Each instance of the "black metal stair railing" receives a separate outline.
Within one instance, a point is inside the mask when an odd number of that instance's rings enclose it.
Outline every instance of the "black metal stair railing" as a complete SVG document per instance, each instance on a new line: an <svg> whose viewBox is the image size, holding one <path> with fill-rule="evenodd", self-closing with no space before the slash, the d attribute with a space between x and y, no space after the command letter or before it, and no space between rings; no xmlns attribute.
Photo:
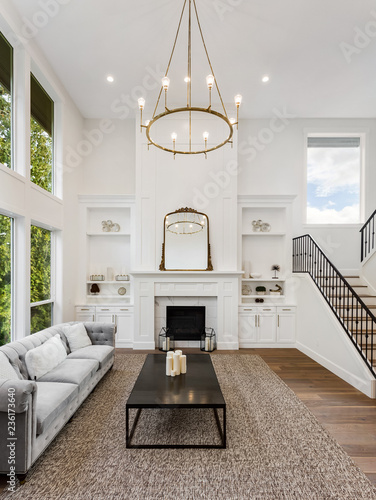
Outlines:
<svg viewBox="0 0 376 500"><path fill-rule="evenodd" d="M364 360L372 374L376 377L376 344L375 340L376 332L376 317L352 287L327 257L310 235L308 234L293 239L293 273L308 273L312 278L345 331Z"/></svg>
<svg viewBox="0 0 376 500"><path fill-rule="evenodd" d="M361 236L361 262L372 253L375 249L375 227L376 209L368 219L360 230Z"/></svg>

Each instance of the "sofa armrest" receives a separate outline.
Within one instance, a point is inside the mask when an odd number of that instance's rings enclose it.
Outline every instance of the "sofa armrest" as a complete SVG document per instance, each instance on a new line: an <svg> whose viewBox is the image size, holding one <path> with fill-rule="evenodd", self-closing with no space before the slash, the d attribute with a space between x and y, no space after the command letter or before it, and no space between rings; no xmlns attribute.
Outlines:
<svg viewBox="0 0 376 500"><path fill-rule="evenodd" d="M37 386L35 382L27 380L8 380L0 379L0 435L4 438L0 440L0 473L3 474L15 473L20 474L25 474L31 466L32 460L32 444L36 434L36 402Z"/></svg>
<svg viewBox="0 0 376 500"><path fill-rule="evenodd" d="M115 346L115 341L116 325L111 323L85 322L84 325L91 340L94 345L102 345Z"/></svg>
<svg viewBox="0 0 376 500"><path fill-rule="evenodd" d="M8 412L8 408L12 408L12 413L22 413L27 411L32 400L32 393L36 392L37 386L35 382L28 380L16 380L0 379L0 412Z"/></svg>

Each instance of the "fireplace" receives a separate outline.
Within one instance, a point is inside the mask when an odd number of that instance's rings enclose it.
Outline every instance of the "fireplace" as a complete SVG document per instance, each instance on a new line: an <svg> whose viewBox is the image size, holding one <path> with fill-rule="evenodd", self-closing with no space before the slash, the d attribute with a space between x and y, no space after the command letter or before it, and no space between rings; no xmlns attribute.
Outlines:
<svg viewBox="0 0 376 500"><path fill-rule="evenodd" d="M205 306L166 306L166 326L173 335L175 341L183 341L190 340L195 341L201 339L201 335L205 328Z"/></svg>

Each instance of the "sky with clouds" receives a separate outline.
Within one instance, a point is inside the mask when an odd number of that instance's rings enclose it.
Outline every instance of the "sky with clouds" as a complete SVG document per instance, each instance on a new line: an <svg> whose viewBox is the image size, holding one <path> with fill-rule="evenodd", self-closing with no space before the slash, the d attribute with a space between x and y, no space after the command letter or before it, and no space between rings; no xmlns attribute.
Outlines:
<svg viewBox="0 0 376 500"><path fill-rule="evenodd" d="M308 149L307 186L307 223L357 223L360 219L360 148L320 148L312 147Z"/></svg>

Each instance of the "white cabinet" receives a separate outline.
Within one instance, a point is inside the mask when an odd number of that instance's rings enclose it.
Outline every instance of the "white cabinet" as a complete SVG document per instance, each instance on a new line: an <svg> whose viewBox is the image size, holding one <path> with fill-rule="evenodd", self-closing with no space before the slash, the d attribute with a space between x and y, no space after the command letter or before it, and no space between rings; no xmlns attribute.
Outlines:
<svg viewBox="0 0 376 500"><path fill-rule="evenodd" d="M133 313L133 307L122 307L117 309L115 321L117 325L116 347L133 348L133 343L134 334L133 330L134 328Z"/></svg>
<svg viewBox="0 0 376 500"><path fill-rule="evenodd" d="M291 343L295 342L296 334L296 307L284 307L280 306L282 307L277 307L277 343Z"/></svg>
<svg viewBox="0 0 376 500"><path fill-rule="evenodd" d="M265 306L243 306L239 308L239 322L238 326L239 336L239 346L244 348L249 347L276 347L280 344L291 344L295 342L295 307L285 306L278 307L272 306L271 307Z"/></svg>
<svg viewBox="0 0 376 500"><path fill-rule="evenodd" d="M90 322L95 321L95 316L96 312L95 307L91 306L77 306L75 309L75 317L76 321L85 322Z"/></svg>
<svg viewBox="0 0 376 500"><path fill-rule="evenodd" d="M115 347L126 347L133 348L133 338L134 334L133 327L133 307L129 306L76 306L76 313L75 317L76 321L94 321L104 323L112 323L116 325L117 329L115 340Z"/></svg>
<svg viewBox="0 0 376 500"><path fill-rule="evenodd" d="M276 311L274 307L259 308L258 319L258 341L261 343L270 343L275 342L276 338Z"/></svg>

